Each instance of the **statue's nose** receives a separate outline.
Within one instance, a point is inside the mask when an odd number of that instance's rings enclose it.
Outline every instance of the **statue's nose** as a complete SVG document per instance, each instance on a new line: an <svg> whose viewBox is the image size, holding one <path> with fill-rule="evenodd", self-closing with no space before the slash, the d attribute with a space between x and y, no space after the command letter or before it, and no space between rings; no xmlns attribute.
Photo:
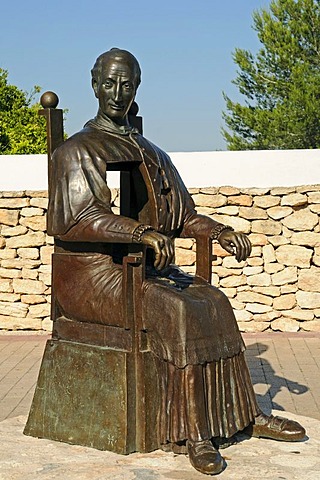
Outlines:
<svg viewBox="0 0 320 480"><path fill-rule="evenodd" d="M116 85L114 93L114 99L117 103L118 102L122 100L122 92L121 87L120 85Z"/></svg>

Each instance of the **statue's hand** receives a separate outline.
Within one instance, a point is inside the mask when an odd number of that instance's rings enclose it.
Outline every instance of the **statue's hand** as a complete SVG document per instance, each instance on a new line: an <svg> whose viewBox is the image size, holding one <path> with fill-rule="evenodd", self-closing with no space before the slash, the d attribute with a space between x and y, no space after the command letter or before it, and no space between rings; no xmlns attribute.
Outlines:
<svg viewBox="0 0 320 480"><path fill-rule="evenodd" d="M218 241L222 247L228 252L235 255L238 262L246 259L250 255L252 246L250 241L245 234L235 232L231 230L223 230L219 236Z"/></svg>
<svg viewBox="0 0 320 480"><path fill-rule="evenodd" d="M173 244L170 238L157 232L146 230L141 237L142 243L152 248L155 252L155 260L154 265L157 270L161 270L167 267L174 259L174 249Z"/></svg>

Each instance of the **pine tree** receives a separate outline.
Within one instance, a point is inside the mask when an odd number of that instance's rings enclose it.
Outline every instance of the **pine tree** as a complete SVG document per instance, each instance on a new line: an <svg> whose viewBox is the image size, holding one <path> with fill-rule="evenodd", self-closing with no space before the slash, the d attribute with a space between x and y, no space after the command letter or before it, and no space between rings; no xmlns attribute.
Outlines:
<svg viewBox="0 0 320 480"><path fill-rule="evenodd" d="M234 61L239 67L236 79L233 82L245 99L245 105L233 101L224 93L227 111L223 115L228 129L222 129L229 150L262 149L279 149L320 148L320 0L272 0L269 9L262 9L253 13L253 27L256 31L262 46L255 56L248 50L236 49L233 55Z"/></svg>
<svg viewBox="0 0 320 480"><path fill-rule="evenodd" d="M46 153L46 129L44 117L38 117L39 104L33 102L35 95L40 92L40 88L35 86L29 95L15 86L8 84L8 72L0 68L0 154L31 154Z"/></svg>

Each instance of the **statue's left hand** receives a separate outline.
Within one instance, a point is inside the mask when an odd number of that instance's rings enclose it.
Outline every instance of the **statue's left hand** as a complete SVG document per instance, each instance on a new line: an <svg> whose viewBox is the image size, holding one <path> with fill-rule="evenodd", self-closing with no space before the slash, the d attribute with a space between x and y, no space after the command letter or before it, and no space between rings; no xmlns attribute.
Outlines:
<svg viewBox="0 0 320 480"><path fill-rule="evenodd" d="M228 252L235 255L238 262L244 260L250 255L252 246L250 241L246 235L241 233L235 232L231 230L223 230L219 236L218 241L222 247Z"/></svg>

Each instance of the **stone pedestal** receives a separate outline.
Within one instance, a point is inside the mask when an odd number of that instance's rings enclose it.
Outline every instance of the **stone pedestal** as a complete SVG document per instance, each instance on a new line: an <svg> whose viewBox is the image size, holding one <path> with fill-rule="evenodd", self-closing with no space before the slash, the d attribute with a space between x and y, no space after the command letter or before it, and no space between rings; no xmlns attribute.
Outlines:
<svg viewBox="0 0 320 480"><path fill-rule="evenodd" d="M158 386L154 359L150 352L139 352L140 372L144 372L144 378L137 379L136 360L133 353L99 346L59 340L49 340L46 346L35 394L27 423L24 432L27 435L124 454L136 451L147 452L158 448L157 429L156 421L158 408L158 397L154 393Z"/></svg>

